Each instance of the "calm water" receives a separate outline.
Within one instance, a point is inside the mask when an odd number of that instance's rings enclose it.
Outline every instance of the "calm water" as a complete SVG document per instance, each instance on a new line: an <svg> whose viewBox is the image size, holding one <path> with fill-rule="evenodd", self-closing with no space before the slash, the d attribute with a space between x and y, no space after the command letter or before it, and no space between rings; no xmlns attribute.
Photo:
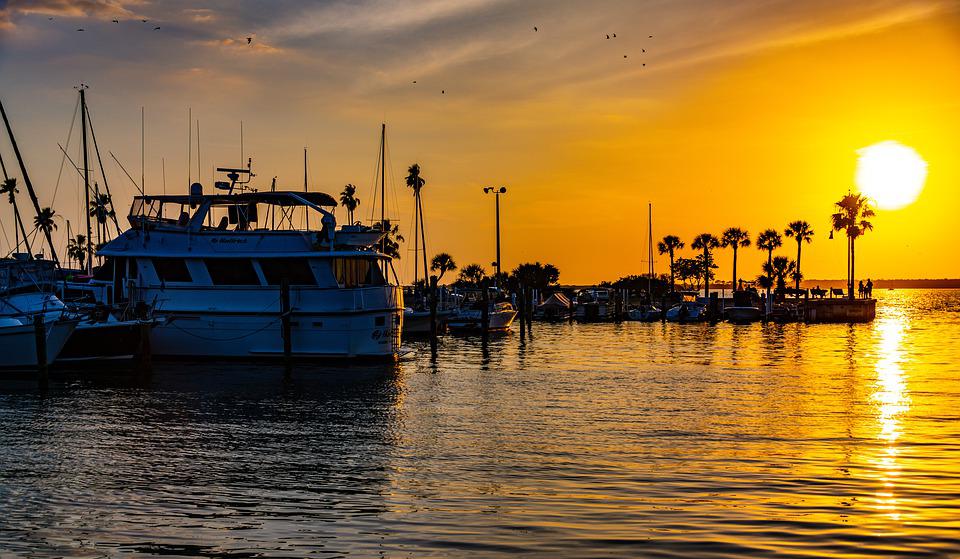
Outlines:
<svg viewBox="0 0 960 559"><path fill-rule="evenodd" d="M44 396L28 382L0 381L0 556L390 557L531 555L552 556L949 556L960 547L960 291L882 291L878 319L870 325L692 326L628 323L620 325L537 325L524 346L516 334L492 341L485 350L477 340L446 338L437 366L424 355L396 366L301 370L285 381L281 370L260 367L157 365L151 378L84 377L55 382Z"/></svg>

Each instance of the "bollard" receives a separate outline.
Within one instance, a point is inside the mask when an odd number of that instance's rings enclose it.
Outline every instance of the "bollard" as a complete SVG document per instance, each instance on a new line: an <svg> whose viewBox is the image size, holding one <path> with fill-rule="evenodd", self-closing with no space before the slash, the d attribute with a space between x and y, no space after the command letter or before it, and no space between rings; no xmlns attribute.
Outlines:
<svg viewBox="0 0 960 559"><path fill-rule="evenodd" d="M436 359L438 355L438 338L437 313L438 279L436 275L430 275L430 335L431 353L432 359Z"/></svg>
<svg viewBox="0 0 960 559"><path fill-rule="evenodd" d="M283 343L284 363L287 372L291 371L292 363L291 316L290 291L289 281L285 276L281 281L281 309L281 331Z"/></svg>
<svg viewBox="0 0 960 559"><path fill-rule="evenodd" d="M48 381L48 369L46 339L46 329L44 323L44 318L42 314L38 314L34 316L33 321L35 336L35 342L37 362L38 378L40 386L45 387Z"/></svg>

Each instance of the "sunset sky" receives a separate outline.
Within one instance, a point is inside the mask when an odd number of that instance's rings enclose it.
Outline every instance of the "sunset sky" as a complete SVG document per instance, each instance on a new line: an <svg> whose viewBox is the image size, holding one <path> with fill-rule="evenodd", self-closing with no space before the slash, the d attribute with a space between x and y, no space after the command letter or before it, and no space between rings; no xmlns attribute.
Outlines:
<svg viewBox="0 0 960 559"><path fill-rule="evenodd" d="M81 187L74 171L65 167L54 199L61 157L57 144L66 140L79 82L89 84L88 100L102 151L112 150L134 176L140 176L140 107L146 112L146 187L160 194L164 157L167 192L187 192L187 108L200 123L204 186L210 191L212 166L240 164L239 122L260 186L302 187L302 148L310 149L310 188L336 195L348 181L359 186L361 217L369 219L381 121L387 123L390 171L388 211L408 236L412 225L412 197L402 181L409 163L422 165L429 252L448 251L460 265L494 261L493 198L480 192L483 185L507 185L502 216L504 268L533 259L558 265L563 283L598 281L646 271L646 203L654 203L654 237L675 233L689 243L696 234L740 226L752 234L799 219L810 221L817 234L804 253L803 270L807 278L844 278L845 242L827 239L832 206L853 184L858 149L891 139L914 148L928 163L926 186L916 202L896 211L878 211L875 229L857 244L858 276L875 278L960 277L956 227L960 196L960 3L929 1L654 1L594 2L477 0L274 2L238 1L204 2L96 0L0 0L0 92L42 201L79 226ZM124 215L135 189L112 161L104 161L117 207ZM756 277L763 254L752 248L740 251L742 276ZM729 250L719 255L719 279L730 277ZM2 203L0 219L12 239L11 209ZM399 268L412 277L412 255L405 253ZM13 157L4 135L0 149L9 168ZM787 238L781 254L795 256L795 244ZM657 257L657 272L667 272L666 258Z"/></svg>

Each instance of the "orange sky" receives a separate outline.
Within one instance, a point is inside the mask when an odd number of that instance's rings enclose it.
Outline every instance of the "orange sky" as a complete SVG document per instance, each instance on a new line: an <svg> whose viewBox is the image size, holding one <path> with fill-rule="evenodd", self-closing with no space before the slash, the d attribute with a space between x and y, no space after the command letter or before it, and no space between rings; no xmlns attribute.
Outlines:
<svg viewBox="0 0 960 559"><path fill-rule="evenodd" d="M187 106L200 121L205 185L212 165L235 165L239 158L239 121L244 120L245 146L263 187L276 175L281 186L302 183L302 147L310 147L311 188L336 194L347 181L359 185L361 217L369 217L380 122L386 119L394 184L388 206L406 233L411 228L412 200L402 181L407 164L420 162L427 184L424 191L430 252L449 251L460 265L493 261L493 199L480 193L482 185L505 184L510 191L503 200L504 266L534 259L557 264L563 282L593 282L645 271L646 202L654 203L654 235L677 234L689 243L694 235L739 225L753 233L797 219L810 220L817 234L802 259L806 278L844 277L844 242L827 240L831 204L852 185L857 148L892 139L915 148L929 163L927 185L916 203L898 211L879 211L874 230L858 243L858 270L865 278L960 277L952 218L960 201L960 12L957 2L772 2L582 3L429 0L414 4L388 1L261 4L93 1L85 8L54 0L28 3L11 0L0 14L0 90L45 206L52 199L61 160L56 142L65 142L78 82L90 83L89 100L102 150L110 149L139 176L139 107L147 107L147 190L161 192L161 158L165 158L167 192L185 191ZM78 179L64 170L53 206L76 227L79 218ZM126 208L134 189L114 164L106 164L118 207ZM741 252L740 268L745 278L757 275L762 255L753 248ZM720 279L730 276L729 250L718 259ZM12 238L9 208L1 207L2 226ZM6 161L12 158L5 138L0 144ZM412 275L410 254L399 267ZM657 271L666 272L666 260L658 257ZM789 240L782 253L796 253Z"/></svg>

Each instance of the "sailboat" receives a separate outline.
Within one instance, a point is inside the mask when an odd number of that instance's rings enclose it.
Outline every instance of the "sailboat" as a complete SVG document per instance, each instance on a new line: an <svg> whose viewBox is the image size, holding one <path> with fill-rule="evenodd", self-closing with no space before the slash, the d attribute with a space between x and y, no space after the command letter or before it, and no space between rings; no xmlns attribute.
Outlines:
<svg viewBox="0 0 960 559"><path fill-rule="evenodd" d="M647 272L647 300L638 307L628 310L628 318L635 321L652 322L660 320L662 315L661 310L653 304L652 297L652 285L655 272L653 258L652 210L652 203L648 203L648 235L647 258L648 267Z"/></svg>

